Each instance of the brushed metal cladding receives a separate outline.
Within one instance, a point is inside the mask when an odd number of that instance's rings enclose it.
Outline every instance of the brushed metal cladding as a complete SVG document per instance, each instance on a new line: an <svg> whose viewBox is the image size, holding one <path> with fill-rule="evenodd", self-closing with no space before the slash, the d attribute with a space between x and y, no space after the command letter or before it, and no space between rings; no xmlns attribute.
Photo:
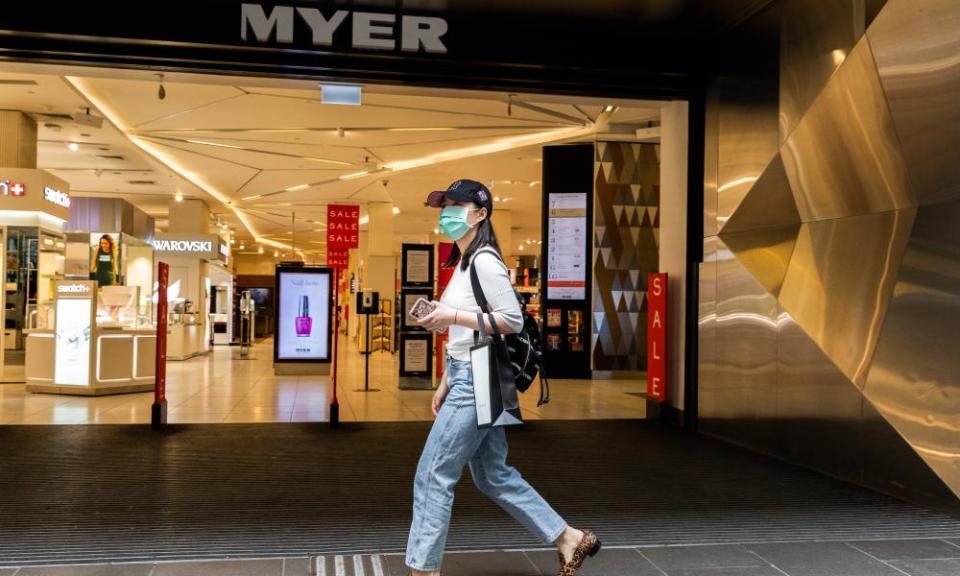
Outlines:
<svg viewBox="0 0 960 576"><path fill-rule="evenodd" d="M777 387L776 408L778 423L779 454L788 459L843 477L859 477L862 466L861 453L861 419L863 395L795 321L790 314L781 308L778 320L779 331L777 363Z"/></svg>
<svg viewBox="0 0 960 576"><path fill-rule="evenodd" d="M854 7L864 0L787 0L784 4L781 24L780 63L780 110L779 115L780 139L782 143L799 122L804 113L826 84L832 74L843 61L863 31L863 22L856 22L859 13Z"/></svg>
<svg viewBox="0 0 960 576"><path fill-rule="evenodd" d="M784 168L781 156L777 153L730 217L723 229L724 234L752 229L800 224L800 218Z"/></svg>
<svg viewBox="0 0 960 576"><path fill-rule="evenodd" d="M876 62L879 74L917 198L921 206L960 199L960 102L960 3L955 0L891 0L878 15L867 34Z"/></svg>
<svg viewBox="0 0 960 576"><path fill-rule="evenodd" d="M776 153L779 142L777 119L777 91L776 80L763 80L722 78L719 83L720 93L720 102L718 114L718 187L717 216L718 228L722 231L724 225L762 173Z"/></svg>
<svg viewBox="0 0 960 576"><path fill-rule="evenodd" d="M708 432L721 434L761 449L770 449L774 440L771 434L754 434L758 426L773 426L776 414L777 300L752 275L723 244L723 240L718 238L717 263L717 293L716 346L718 361L716 372L713 412L707 416L715 420Z"/></svg>
<svg viewBox="0 0 960 576"><path fill-rule="evenodd" d="M854 48L781 148L781 154L801 218L805 222L879 212L915 206L915 199L911 189L905 165L867 42L863 38Z"/></svg>
<svg viewBox="0 0 960 576"><path fill-rule="evenodd" d="M716 315L717 309L716 292L717 284L716 267L717 237L705 237L703 247L703 261L700 266L698 280L699 284L698 299L698 383L699 387L698 402L698 410L700 415L713 413L714 407L714 395L716 384L717 350L716 345Z"/></svg>
<svg viewBox="0 0 960 576"><path fill-rule="evenodd" d="M784 308L852 382L862 388L866 376L910 231L917 209L909 209L833 220L805 223L801 227L779 297Z"/></svg>
<svg viewBox="0 0 960 576"><path fill-rule="evenodd" d="M771 295L778 296L785 278L801 224L796 225L773 228L765 228L751 231L725 234L722 237L729 250L733 252L739 261Z"/></svg>
<svg viewBox="0 0 960 576"><path fill-rule="evenodd" d="M705 120L704 141L704 208L703 233L705 238L715 236L718 231L717 215L718 205L718 177L719 105L719 91L716 81L709 81L706 91L704 122Z"/></svg>
<svg viewBox="0 0 960 576"><path fill-rule="evenodd" d="M960 497L960 335L960 203L919 208L906 250L864 390L865 395L952 490Z"/></svg>

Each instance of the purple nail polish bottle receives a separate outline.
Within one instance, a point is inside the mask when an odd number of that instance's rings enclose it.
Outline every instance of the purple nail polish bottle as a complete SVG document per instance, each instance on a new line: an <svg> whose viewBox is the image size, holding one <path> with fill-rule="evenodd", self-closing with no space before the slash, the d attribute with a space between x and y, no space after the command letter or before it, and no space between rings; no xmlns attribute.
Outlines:
<svg viewBox="0 0 960 576"><path fill-rule="evenodd" d="M309 315L309 301L307 295L301 295L299 302L299 310L298 315L295 320L295 326L297 337L310 337L312 330L312 319Z"/></svg>

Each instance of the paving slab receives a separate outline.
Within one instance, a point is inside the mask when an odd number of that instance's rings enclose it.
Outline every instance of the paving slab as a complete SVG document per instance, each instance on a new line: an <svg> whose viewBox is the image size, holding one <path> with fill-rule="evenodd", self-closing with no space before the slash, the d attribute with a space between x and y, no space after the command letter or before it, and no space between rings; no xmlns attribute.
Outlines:
<svg viewBox="0 0 960 576"><path fill-rule="evenodd" d="M72 565L25 567L16 572L17 576L149 576L154 565L150 563L138 563L134 564L124 564ZM0 576L5 576L6 572L0 571Z"/></svg>
<svg viewBox="0 0 960 576"><path fill-rule="evenodd" d="M814 542L810 543L766 544L750 544L745 547L790 576L903 576L902 572L842 542Z"/></svg>
<svg viewBox="0 0 960 576"><path fill-rule="evenodd" d="M581 576L606 576L613 575L636 576L662 576L661 572L634 548L621 549L604 548L595 556L587 559L577 574ZM559 561L557 553L553 551L525 552L542 576L554 576L559 569Z"/></svg>
<svg viewBox="0 0 960 576"><path fill-rule="evenodd" d="M645 547L638 550L656 566L668 574L679 570L762 567L768 564L740 545L706 545L702 546L666 547Z"/></svg>
<svg viewBox="0 0 960 576"><path fill-rule="evenodd" d="M268 560L237 560L158 563L150 576L282 576L283 568L283 559L270 559Z"/></svg>
<svg viewBox="0 0 960 576"><path fill-rule="evenodd" d="M851 545L881 560L913 560L936 559L960 559L960 548L942 540L932 539L911 539L905 540L861 541L851 542Z"/></svg>
<svg viewBox="0 0 960 576"><path fill-rule="evenodd" d="M912 576L957 576L960 572L960 560L952 559L945 560L915 560L891 561L890 564L903 572Z"/></svg>

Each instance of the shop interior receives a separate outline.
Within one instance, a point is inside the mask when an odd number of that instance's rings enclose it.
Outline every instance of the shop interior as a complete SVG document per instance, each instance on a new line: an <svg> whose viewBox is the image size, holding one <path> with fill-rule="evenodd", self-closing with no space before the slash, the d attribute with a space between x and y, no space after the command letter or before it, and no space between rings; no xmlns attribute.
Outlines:
<svg viewBox="0 0 960 576"><path fill-rule="evenodd" d="M0 423L120 423L149 422L151 395L129 384L152 388L152 374L133 373L123 386L88 393L24 380L25 329L47 327L55 281L95 279L113 265L116 294L98 285L97 329L121 323L144 353L156 334L157 261L171 263L167 396L170 422L322 421L328 418L331 379L325 374L276 375L273 359L276 301L275 270L282 261L322 267L327 261L327 206L333 204L359 205L359 241L339 279L338 390L342 420L428 420L438 368L432 336L412 333L405 318L406 298L419 289L435 297L442 277L439 262L445 240L438 231L436 210L424 206L425 195L463 177L484 181L494 196L493 222L512 281L530 313L554 330L555 350L581 353L586 371L551 374L552 402L537 408L535 392L521 398L527 419L643 418L646 410L643 279L661 259L661 205L668 193L684 195L685 155L661 153L662 120L672 103L361 84L347 91L360 102L335 101L333 91L313 81L8 64L0 67L0 109L21 112L36 123L37 167L67 182L73 200L122 201L140 214L137 230L120 216L114 228L77 228L74 213L60 230L3 225L6 288ZM547 307L544 302L546 222L543 191L546 149L574 144L591 145L591 222L587 227L587 308ZM430 285L404 285L404 251L431 246ZM405 342L427 337L431 353L427 375L404 379ZM210 253L171 253L190 234L215 238ZM355 313L358 291L377 291L379 310L367 318ZM241 355L241 300L249 293L251 348ZM116 238L117 262L98 264L99 240L108 233Z"/></svg>

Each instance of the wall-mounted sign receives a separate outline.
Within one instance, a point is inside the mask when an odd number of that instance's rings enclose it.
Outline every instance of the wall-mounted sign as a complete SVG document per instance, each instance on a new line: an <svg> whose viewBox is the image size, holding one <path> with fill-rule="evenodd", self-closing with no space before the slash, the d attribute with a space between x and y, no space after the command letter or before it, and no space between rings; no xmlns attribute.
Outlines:
<svg viewBox="0 0 960 576"><path fill-rule="evenodd" d="M69 183L44 170L23 168L1 168L0 173L0 210L49 215L64 221L68 220L71 201L69 193ZM58 226L48 226L54 228Z"/></svg>
<svg viewBox="0 0 960 576"><path fill-rule="evenodd" d="M175 240L153 240L154 249L158 251L181 252L211 252L213 244L211 241L197 241Z"/></svg>
<svg viewBox="0 0 960 576"><path fill-rule="evenodd" d="M226 243L217 235L213 234L159 234L152 242L154 250L161 253L184 256L193 256L204 259L218 261L226 260L229 253L229 247L224 248ZM223 253L226 248L226 254Z"/></svg>
<svg viewBox="0 0 960 576"><path fill-rule="evenodd" d="M334 250L355 248L359 247L359 222L360 208L356 205L341 205L329 204L327 212L327 250Z"/></svg>
<svg viewBox="0 0 960 576"><path fill-rule="evenodd" d="M69 194L58 189L48 186L44 186L44 200L65 208L69 208L71 204L71 199Z"/></svg>
<svg viewBox="0 0 960 576"><path fill-rule="evenodd" d="M342 10L329 11L325 14L320 9L306 6L264 6L258 3L242 3L240 15L241 39L250 42L275 42L279 44L294 44L296 34L302 34L310 38L313 46L331 47L334 43L334 34L341 28L350 28L351 48L379 50L399 50L406 52L446 53L447 49L442 40L448 29L448 22L444 18Z"/></svg>
<svg viewBox="0 0 960 576"><path fill-rule="evenodd" d="M8 180L0 180L0 195L7 196L24 196L26 192L26 188L24 184L19 182L12 182Z"/></svg>
<svg viewBox="0 0 960 576"><path fill-rule="evenodd" d="M219 252L223 260L229 259L230 250L229 245L225 242L220 242L219 247Z"/></svg>
<svg viewBox="0 0 960 576"><path fill-rule="evenodd" d="M550 193L548 197L548 240L549 252L547 256L547 300L584 300L586 296L586 282L587 264L586 260L587 216L587 193Z"/></svg>
<svg viewBox="0 0 960 576"><path fill-rule="evenodd" d="M666 402L667 371L666 367L667 351L667 293L668 277L666 273L649 273L648 278L648 289L647 296L648 306L647 339L648 352L647 393L649 398L655 399L660 402Z"/></svg>

